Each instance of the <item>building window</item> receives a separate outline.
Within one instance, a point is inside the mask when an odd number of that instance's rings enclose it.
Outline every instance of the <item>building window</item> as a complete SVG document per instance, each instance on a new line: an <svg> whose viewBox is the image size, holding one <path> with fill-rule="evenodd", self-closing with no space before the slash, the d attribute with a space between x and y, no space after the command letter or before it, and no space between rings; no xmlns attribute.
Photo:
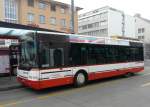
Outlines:
<svg viewBox="0 0 150 107"><path fill-rule="evenodd" d="M106 34L108 30L106 29L102 29L101 28L100 33L105 34Z"/></svg>
<svg viewBox="0 0 150 107"><path fill-rule="evenodd" d="M40 14L39 19L41 24L44 24L45 22L45 16L41 15Z"/></svg>
<svg viewBox="0 0 150 107"><path fill-rule="evenodd" d="M39 8L41 9L45 9L46 7L46 3L42 1L40 1L39 4Z"/></svg>
<svg viewBox="0 0 150 107"><path fill-rule="evenodd" d="M65 8L63 7L62 6L60 10L62 14L65 14Z"/></svg>
<svg viewBox="0 0 150 107"><path fill-rule="evenodd" d="M18 6L18 3L14 0L6 0L4 1L4 5L5 9L4 7L5 11L4 9L5 13L5 21L8 22L13 23L17 23L18 17L17 11L18 13L17 9L18 10L17 4Z"/></svg>
<svg viewBox="0 0 150 107"><path fill-rule="evenodd" d="M70 29L74 28L73 27L72 24L72 20L70 20Z"/></svg>
<svg viewBox="0 0 150 107"><path fill-rule="evenodd" d="M107 25L107 20L102 21L100 22L100 26L104 26Z"/></svg>
<svg viewBox="0 0 150 107"><path fill-rule="evenodd" d="M99 22L96 22L94 23L93 24L94 27L99 27Z"/></svg>
<svg viewBox="0 0 150 107"><path fill-rule="evenodd" d="M138 33L144 33L145 31L145 29L143 28L138 28Z"/></svg>
<svg viewBox="0 0 150 107"><path fill-rule="evenodd" d="M138 39L143 40L144 40L144 36L138 36Z"/></svg>
<svg viewBox="0 0 150 107"><path fill-rule="evenodd" d="M65 19L61 19L61 25L62 27L66 27L66 20Z"/></svg>
<svg viewBox="0 0 150 107"><path fill-rule="evenodd" d="M88 28L88 25L83 25L82 28L84 30Z"/></svg>
<svg viewBox="0 0 150 107"><path fill-rule="evenodd" d="M28 0L28 6L34 7L34 0Z"/></svg>
<svg viewBox="0 0 150 107"><path fill-rule="evenodd" d="M0 39L0 45L5 45L5 40L4 39Z"/></svg>
<svg viewBox="0 0 150 107"><path fill-rule="evenodd" d="M51 2L51 11L56 11L56 4L53 2Z"/></svg>
<svg viewBox="0 0 150 107"><path fill-rule="evenodd" d="M88 28L93 28L93 24L88 24Z"/></svg>
<svg viewBox="0 0 150 107"><path fill-rule="evenodd" d="M32 13L28 13L27 19L29 22L33 22L34 20L34 14Z"/></svg>
<svg viewBox="0 0 150 107"><path fill-rule="evenodd" d="M106 19L108 14L109 13L105 12L100 14L100 18L105 19Z"/></svg>
<svg viewBox="0 0 150 107"><path fill-rule="evenodd" d="M56 18L55 17L51 17L50 20L50 24L55 25L56 25Z"/></svg>
<svg viewBox="0 0 150 107"><path fill-rule="evenodd" d="M145 31L144 27L143 29L142 27L142 33L146 32Z"/></svg>
<svg viewBox="0 0 150 107"><path fill-rule="evenodd" d="M141 33L141 28L139 28L138 31L138 33Z"/></svg>

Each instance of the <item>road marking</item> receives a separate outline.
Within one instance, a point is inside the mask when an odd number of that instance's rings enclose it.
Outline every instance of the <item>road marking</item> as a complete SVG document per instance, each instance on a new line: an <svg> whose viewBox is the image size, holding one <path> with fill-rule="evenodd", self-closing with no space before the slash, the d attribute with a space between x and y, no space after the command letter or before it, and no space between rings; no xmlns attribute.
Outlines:
<svg viewBox="0 0 150 107"><path fill-rule="evenodd" d="M99 87L103 86L103 87L108 85L109 84L121 82L121 80L116 80L112 81L100 82L100 84L97 83L89 85L84 87L78 88L73 88L68 90L64 90L58 91L52 93L48 93L48 94L37 97L31 99L19 101L7 103L2 105L0 105L0 107L10 107L20 104L31 102L34 100L41 100L46 99L52 96L63 95L64 95L77 92L80 91L82 91L88 88L88 90L97 89Z"/></svg>
<svg viewBox="0 0 150 107"><path fill-rule="evenodd" d="M150 82L144 84L142 84L141 87L145 87L150 86Z"/></svg>
<svg viewBox="0 0 150 107"><path fill-rule="evenodd" d="M37 97L37 99L43 100L41 99L46 99L52 96L63 95L64 95L77 92L80 91L82 91L88 88L88 90L98 89L97 88L102 86L103 86L103 87L109 84L110 84L114 83L112 84L117 83L121 81L110 81L112 82L109 81L107 82L105 82L101 84L95 84L97 83L89 85L88 85L84 87L78 88L74 89L76 88L71 88L73 89L69 90L64 91L64 90L59 92L51 93L49 93L49 94Z"/></svg>
<svg viewBox="0 0 150 107"><path fill-rule="evenodd" d="M150 73L146 73L142 75L140 76L146 76L150 75Z"/></svg>

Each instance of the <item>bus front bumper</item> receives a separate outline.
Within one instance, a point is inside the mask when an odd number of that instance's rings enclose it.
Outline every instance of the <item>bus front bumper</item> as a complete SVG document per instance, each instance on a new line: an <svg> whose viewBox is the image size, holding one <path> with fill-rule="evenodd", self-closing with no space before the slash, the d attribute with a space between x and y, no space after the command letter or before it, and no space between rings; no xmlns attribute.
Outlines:
<svg viewBox="0 0 150 107"><path fill-rule="evenodd" d="M19 77L17 77L17 80L22 84L25 86L29 87L36 90L40 90L40 86L39 81L33 81L29 80Z"/></svg>

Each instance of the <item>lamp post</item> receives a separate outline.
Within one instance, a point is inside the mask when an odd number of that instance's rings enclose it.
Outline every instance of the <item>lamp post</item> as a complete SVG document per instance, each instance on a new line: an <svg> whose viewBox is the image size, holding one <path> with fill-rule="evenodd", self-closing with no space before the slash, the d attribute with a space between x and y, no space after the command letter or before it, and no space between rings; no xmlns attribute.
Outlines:
<svg viewBox="0 0 150 107"><path fill-rule="evenodd" d="M71 0L71 20L72 22L71 33L74 33L74 0Z"/></svg>

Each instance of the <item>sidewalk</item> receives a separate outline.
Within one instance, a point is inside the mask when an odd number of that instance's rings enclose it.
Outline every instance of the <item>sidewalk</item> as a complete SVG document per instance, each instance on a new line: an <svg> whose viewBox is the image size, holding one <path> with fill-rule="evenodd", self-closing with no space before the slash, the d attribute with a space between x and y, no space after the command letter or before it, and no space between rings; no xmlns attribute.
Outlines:
<svg viewBox="0 0 150 107"><path fill-rule="evenodd" d="M16 76L12 76L11 79L8 75L8 77L0 77L0 91L6 91L14 89L22 88L23 86L16 80Z"/></svg>

